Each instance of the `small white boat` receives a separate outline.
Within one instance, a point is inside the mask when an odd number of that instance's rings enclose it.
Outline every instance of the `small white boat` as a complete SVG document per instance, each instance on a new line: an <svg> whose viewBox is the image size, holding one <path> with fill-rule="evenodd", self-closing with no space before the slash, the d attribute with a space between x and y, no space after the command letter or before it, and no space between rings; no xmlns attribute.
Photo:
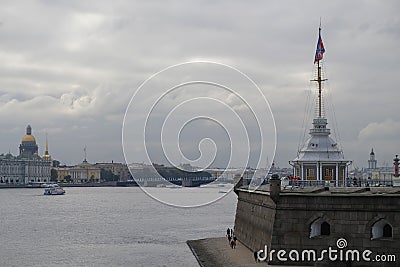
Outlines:
<svg viewBox="0 0 400 267"><path fill-rule="evenodd" d="M46 185L45 192L44 190L44 195L61 195L65 194L65 190L57 184L49 184L51 185Z"/></svg>

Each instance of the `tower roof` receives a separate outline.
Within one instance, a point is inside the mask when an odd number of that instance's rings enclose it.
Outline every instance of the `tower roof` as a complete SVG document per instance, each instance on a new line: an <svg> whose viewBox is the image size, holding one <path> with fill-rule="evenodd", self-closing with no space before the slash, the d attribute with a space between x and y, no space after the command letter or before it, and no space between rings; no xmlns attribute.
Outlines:
<svg viewBox="0 0 400 267"><path fill-rule="evenodd" d="M373 148L372 147L370 154L371 155L375 155L374 150L373 152Z"/></svg>

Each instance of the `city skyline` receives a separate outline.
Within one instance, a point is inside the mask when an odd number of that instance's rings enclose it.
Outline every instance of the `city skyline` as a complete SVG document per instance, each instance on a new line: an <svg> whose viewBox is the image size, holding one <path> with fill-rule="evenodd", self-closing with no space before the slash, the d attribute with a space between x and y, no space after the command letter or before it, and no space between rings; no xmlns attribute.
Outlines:
<svg viewBox="0 0 400 267"><path fill-rule="evenodd" d="M43 150L43 154L40 154L40 148L38 145L38 156L45 158L50 158L54 160L58 161L61 166L74 165L79 164L83 162L87 162L87 150L85 145L82 150L83 158L82 156L83 161L81 162L80 163L79 158L76 162L67 164L61 159L55 158L51 158L51 154L49 152L46 147ZM376 160L374 151L372 147L370 154L369 152L369 157L367 161L366 159L367 165L361 167L367 169L371 169L370 165L371 159L371 155L374 155L373 158L375 166L371 168L375 169L381 167L391 167L392 165L385 161L381 164L377 164L378 160ZM114 163L114 160L104 160L106 161L98 162L92 162L90 163L103 164ZM142 162L130 162L127 164L142 164ZM218 166L210 167L210 169L216 168L214 169L222 168ZM284 168L293 168L290 166L282 166L283 169ZM280 168L281 166L276 166L279 164L274 163L276 169L276 167ZM238 168L244 167L245 166L232 166ZM11 154L14 156L18 156L18 154ZM122 162L122 164L126 164L126 162ZM153 162L154 164L158 164L157 162ZM1 154L8 154L3 152L4 153L0 153ZM192 167L197 167L195 166L189 166ZM47 136L46 138L46 143L47 141ZM168 164L165 166L169 166ZM29 124L28 127L30 126Z"/></svg>
<svg viewBox="0 0 400 267"><path fill-rule="evenodd" d="M109 6L106 2L96 2L96 7L77 1L15 3L11 1L4 5L0 18L0 49L4 60L0 77L1 129L0 153L18 154L18 147L26 126L31 125L39 147L39 156L44 154L46 132L49 140L49 153L63 164L75 164L83 161L83 148L87 146L88 160L92 162L124 162L121 141L123 115L130 99L140 84L153 74L168 66L192 60L209 60L231 65L242 71L255 81L268 100L275 118L277 134L276 164L287 168L289 160L296 158L306 101L313 69L313 61L320 17L322 18L322 36L326 50L324 56L328 80L329 99L334 106L341 146L346 157L353 160L353 167L366 167L370 150L374 148L379 166L392 165L392 158L400 153L396 133L400 131L400 121L397 115L400 54L395 49L400 37L400 22L397 15L400 5L397 1L377 2L344 2L326 3L286 1L279 3L255 2L251 5L239 2L203 4L194 2L187 2L118 3ZM335 128L335 123L328 117L328 127ZM310 119L305 125L306 130L312 127ZM141 161L139 150L137 163Z"/></svg>

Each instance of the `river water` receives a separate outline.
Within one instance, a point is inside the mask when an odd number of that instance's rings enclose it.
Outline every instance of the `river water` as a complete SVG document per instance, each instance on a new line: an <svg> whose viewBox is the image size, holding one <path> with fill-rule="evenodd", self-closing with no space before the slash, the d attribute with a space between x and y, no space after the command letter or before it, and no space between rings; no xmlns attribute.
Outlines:
<svg viewBox="0 0 400 267"><path fill-rule="evenodd" d="M61 196L43 196L43 189L0 189L0 266L198 266L197 262L186 244L186 240L220 236L224 236L227 227L233 227L237 198L233 191L213 204L195 208L180 208L168 206L148 197L139 187L109 187L87 188L66 188L66 194ZM192 190L191 198L196 198L217 188ZM162 190L163 194L172 194L179 197L180 189L158 188L152 190Z"/></svg>

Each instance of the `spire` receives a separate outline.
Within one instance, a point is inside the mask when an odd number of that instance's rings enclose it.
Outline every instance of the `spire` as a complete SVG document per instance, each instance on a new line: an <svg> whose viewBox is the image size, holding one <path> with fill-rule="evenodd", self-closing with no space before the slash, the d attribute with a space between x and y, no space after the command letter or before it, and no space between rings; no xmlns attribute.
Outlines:
<svg viewBox="0 0 400 267"><path fill-rule="evenodd" d="M48 154L48 141L47 132L46 134L46 152L45 150L46 154Z"/></svg>
<svg viewBox="0 0 400 267"><path fill-rule="evenodd" d="M46 140L45 155L44 153L43 158L48 159L52 158L51 157L49 153L48 146L48 137L46 132Z"/></svg>
<svg viewBox="0 0 400 267"><path fill-rule="evenodd" d="M375 155L372 147L370 155Z"/></svg>
<svg viewBox="0 0 400 267"><path fill-rule="evenodd" d="M86 145L84 147L84 159L82 163L87 164L88 162L87 163L87 158Z"/></svg>

